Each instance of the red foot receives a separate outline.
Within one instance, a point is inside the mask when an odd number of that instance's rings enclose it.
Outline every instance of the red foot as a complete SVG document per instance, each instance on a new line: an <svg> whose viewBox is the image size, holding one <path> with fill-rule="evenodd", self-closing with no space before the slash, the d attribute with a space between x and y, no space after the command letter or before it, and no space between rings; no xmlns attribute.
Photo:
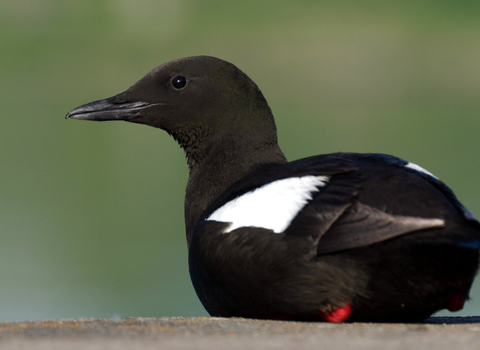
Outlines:
<svg viewBox="0 0 480 350"><path fill-rule="evenodd" d="M331 312L327 313L320 312L313 314L298 315L278 314L270 314L256 315L255 318L275 320L317 320L315 321L321 320L334 323L340 323L345 321L349 318L352 308L350 304L348 304L344 307L341 307L336 309Z"/></svg>
<svg viewBox="0 0 480 350"><path fill-rule="evenodd" d="M349 318L351 311L352 308L350 304L349 304L344 307L338 308L333 311L329 313L320 313L318 314L319 318L320 318L328 322L336 323L340 323L345 321Z"/></svg>
<svg viewBox="0 0 480 350"><path fill-rule="evenodd" d="M448 310L453 312L454 311L458 311L464 308L464 304L468 296L463 292L459 292L448 302L447 307Z"/></svg>

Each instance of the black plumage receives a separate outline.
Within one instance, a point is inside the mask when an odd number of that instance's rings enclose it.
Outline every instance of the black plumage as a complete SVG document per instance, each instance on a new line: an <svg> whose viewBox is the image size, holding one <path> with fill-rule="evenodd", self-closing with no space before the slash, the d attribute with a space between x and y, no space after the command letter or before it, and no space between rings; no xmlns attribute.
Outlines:
<svg viewBox="0 0 480 350"><path fill-rule="evenodd" d="M173 61L158 67L123 93L107 99L86 104L70 111L66 118L93 120L122 120L150 125L167 131L185 150L190 171L185 200L185 216L191 278L200 299L210 315L284 319L308 319L332 321L419 321L442 309L458 310L463 307L478 267L480 240L480 224L441 181L420 167L395 157L379 154L338 153L307 158L288 163L278 145L273 115L258 86L234 65L213 57L199 56Z"/></svg>

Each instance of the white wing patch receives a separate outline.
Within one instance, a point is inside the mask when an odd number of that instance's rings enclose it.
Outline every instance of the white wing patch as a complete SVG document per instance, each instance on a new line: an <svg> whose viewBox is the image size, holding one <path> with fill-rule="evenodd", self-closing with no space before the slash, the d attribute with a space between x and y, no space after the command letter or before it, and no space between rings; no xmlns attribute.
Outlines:
<svg viewBox="0 0 480 350"><path fill-rule="evenodd" d="M278 180L246 193L227 203L215 211L207 220L217 221L230 223L223 233L227 233L241 227L260 227L273 230L276 233L281 233L289 226L291 222L300 210L307 204L308 200L312 199L311 194L321 189L329 180L329 176L315 176L294 177Z"/></svg>
<svg viewBox="0 0 480 350"><path fill-rule="evenodd" d="M437 177L425 169L414 163L408 162L409 163L404 166L406 167L428 175L438 180L439 180Z"/></svg>

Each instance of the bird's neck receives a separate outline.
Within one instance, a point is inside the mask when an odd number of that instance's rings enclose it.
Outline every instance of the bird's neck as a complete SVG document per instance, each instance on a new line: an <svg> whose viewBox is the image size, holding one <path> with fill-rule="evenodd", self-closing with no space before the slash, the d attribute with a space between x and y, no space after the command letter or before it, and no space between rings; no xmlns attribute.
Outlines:
<svg viewBox="0 0 480 350"><path fill-rule="evenodd" d="M185 205L185 215L187 242L189 243L196 223L200 218L203 213L212 203L216 199L227 189L237 181L256 170L272 165L286 163L286 159L276 141L272 142L255 145L252 143L247 142L243 144L235 143L229 143L207 149L205 154L189 154L186 149L190 172L186 190Z"/></svg>

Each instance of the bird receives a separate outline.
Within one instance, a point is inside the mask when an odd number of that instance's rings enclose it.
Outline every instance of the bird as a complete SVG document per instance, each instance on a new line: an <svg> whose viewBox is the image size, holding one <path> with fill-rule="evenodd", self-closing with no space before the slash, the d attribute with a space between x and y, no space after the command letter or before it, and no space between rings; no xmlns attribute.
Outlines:
<svg viewBox="0 0 480 350"><path fill-rule="evenodd" d="M70 111L65 118L98 121L119 120L143 124L166 131L185 151L189 171L184 210L190 277L200 301L211 316L336 322L420 322L441 309L456 311L463 308L479 265L480 225L474 215L461 204L450 188L431 173L414 163L386 154L341 152L315 156L288 162L278 143L276 126L272 112L259 87L242 71L233 64L212 56L193 56L175 60L158 66L125 91L112 97L85 104Z"/></svg>

